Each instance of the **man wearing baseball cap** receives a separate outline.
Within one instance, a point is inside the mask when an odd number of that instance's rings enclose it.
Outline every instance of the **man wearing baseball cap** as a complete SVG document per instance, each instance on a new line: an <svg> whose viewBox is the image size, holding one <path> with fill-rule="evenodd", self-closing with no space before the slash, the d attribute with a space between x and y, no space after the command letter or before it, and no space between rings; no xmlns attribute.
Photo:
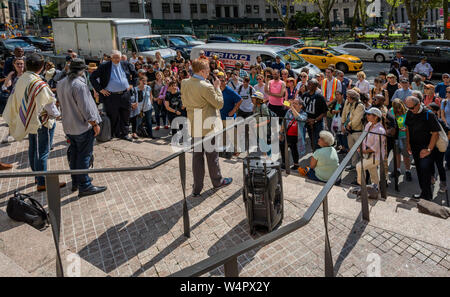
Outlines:
<svg viewBox="0 0 450 297"><path fill-rule="evenodd" d="M444 73L442 76L442 82L436 85L435 91L439 96L439 97L443 99L446 98L446 90L449 86L450 88L450 74L448 73Z"/></svg>
<svg viewBox="0 0 450 297"><path fill-rule="evenodd" d="M64 131L70 141L69 153L71 170L82 169L88 169L90 165L93 153L94 138L100 133L100 128L99 124L101 120L97 107L90 93L85 72L88 68L83 60L79 59L75 59L71 62L68 76L58 83L57 89L62 115L62 122ZM86 174L81 175L72 175L72 191L79 191L78 197L91 196L106 191L107 187L96 187L92 185L91 178Z"/></svg>
<svg viewBox="0 0 450 297"><path fill-rule="evenodd" d="M429 80L432 78L433 70L432 66L428 63L427 62L427 57L425 56L423 56L420 58L421 62L416 65L413 71L414 72L418 74L422 74L421 73L425 74L427 79Z"/></svg>
<svg viewBox="0 0 450 297"><path fill-rule="evenodd" d="M401 89L397 89L394 94L392 98L392 100L396 99L397 98L401 99L404 102L407 97L412 95L412 92L410 88L409 87L409 80L406 78L402 78L400 81Z"/></svg>

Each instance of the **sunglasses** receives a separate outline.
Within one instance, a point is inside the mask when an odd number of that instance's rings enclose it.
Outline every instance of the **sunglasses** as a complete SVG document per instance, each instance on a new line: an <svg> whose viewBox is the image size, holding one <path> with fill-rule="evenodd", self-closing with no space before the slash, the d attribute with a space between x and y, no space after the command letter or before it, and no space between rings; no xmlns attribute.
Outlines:
<svg viewBox="0 0 450 297"><path fill-rule="evenodd" d="M416 104L412 107L406 106L408 109L412 111L413 110L417 107L418 104Z"/></svg>

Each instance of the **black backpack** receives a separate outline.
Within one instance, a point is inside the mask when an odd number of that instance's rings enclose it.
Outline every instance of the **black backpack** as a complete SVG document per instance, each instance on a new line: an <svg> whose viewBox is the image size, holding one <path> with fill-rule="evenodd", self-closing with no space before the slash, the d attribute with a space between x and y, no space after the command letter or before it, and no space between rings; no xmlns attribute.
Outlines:
<svg viewBox="0 0 450 297"><path fill-rule="evenodd" d="M43 229L45 227L49 224L48 218L48 214L39 202L32 198L26 194L22 194L16 191L13 197L9 199L6 210L9 217L14 220L20 222L24 222L30 225L39 230ZM29 202L25 201L28 200Z"/></svg>

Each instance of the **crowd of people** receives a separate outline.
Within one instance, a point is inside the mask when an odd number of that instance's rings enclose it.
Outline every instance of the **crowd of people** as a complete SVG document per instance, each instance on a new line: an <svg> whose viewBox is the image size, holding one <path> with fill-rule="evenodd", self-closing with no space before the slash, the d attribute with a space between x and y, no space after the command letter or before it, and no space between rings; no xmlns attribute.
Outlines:
<svg viewBox="0 0 450 297"><path fill-rule="evenodd" d="M91 142L97 134L101 120L97 106L103 103L103 109L111 122L112 136L129 141L143 137L152 137L155 130L166 129L174 136L180 128L170 125L177 117L193 118L192 110L199 107L206 114L220 113L223 129L227 124L227 118L247 118L253 115L283 119L280 137L280 146L287 142L294 162L292 169L309 178L324 182L328 180L339 165L338 154L346 154L353 146L364 130L372 132L363 142L362 151L354 155L347 171L357 170L356 185L361 183L360 161L368 172L372 183L378 185L380 181L377 169L383 161L386 169L389 154L397 143L397 172L392 172L390 176L401 175L400 169L404 163L406 182L412 181L411 164L416 166L421 192L416 197L432 199L431 185L435 183L435 164L440 178L440 191L446 191L445 169L450 169L450 149L443 153L437 146L440 130L447 132L450 119L450 74L442 74L442 82L434 85L430 80L434 71L424 56L421 62L411 68L399 52L393 61L389 73L383 72L370 83L363 71L357 73L357 80L353 82L331 64L324 72L311 77L307 68L302 68L299 75L294 74L289 63L284 64L279 56L272 65L265 65L259 56L255 65L245 65L238 61L233 69L226 68L217 56L207 57L202 50L198 59L191 61L182 57L180 51L172 61L166 61L158 52L154 58L137 56L134 52L130 58L117 51L104 56L100 64L85 65L73 50L69 52L63 69L57 70L52 62L45 63L35 55L25 60L22 49L16 49L13 56L4 63L4 80L2 90L9 93L16 101L22 100L24 90L16 86L20 81L34 77L45 84L45 92L40 93L56 99L43 102L38 111L36 127L29 131L23 127L19 129L37 137L30 137L30 162L34 171L45 170L49 151L55 126L53 119L61 117L64 129L71 143L71 169L86 169L93 151ZM73 177L73 189L88 194L106 189L92 185L88 175ZM199 170L194 194L199 194L203 185L203 154L193 160ZM306 153L306 135L310 140L313 153L309 167L299 168L299 162ZM20 103L15 111L10 105L7 111L11 135L17 134L17 120L12 120L13 112L20 112ZM222 179L220 169L216 168L212 183L217 186L231 184L231 179ZM216 156L206 154L210 171L217 162ZM46 189L42 179L37 179L39 190ZM283 169L291 165L283 157ZM9 169L11 165L1 163L1 169ZM208 131L204 131L196 137L204 137ZM200 98L214 98L201 103ZM73 101L80 102L80 106L74 106ZM37 69L41 60L43 69ZM42 118L49 119L44 126ZM238 153L235 143L233 153Z"/></svg>

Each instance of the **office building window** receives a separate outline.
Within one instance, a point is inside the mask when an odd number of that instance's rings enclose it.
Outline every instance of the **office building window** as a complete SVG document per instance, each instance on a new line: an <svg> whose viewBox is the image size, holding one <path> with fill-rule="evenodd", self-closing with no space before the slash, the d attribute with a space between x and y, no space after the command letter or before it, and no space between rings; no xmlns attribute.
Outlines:
<svg viewBox="0 0 450 297"><path fill-rule="evenodd" d="M295 9L294 6L290 6L290 13L293 14L295 13Z"/></svg>
<svg viewBox="0 0 450 297"><path fill-rule="evenodd" d="M257 5L254 5L253 10L254 8L254 13L257 14L259 14L259 8L261 8Z"/></svg>
<svg viewBox="0 0 450 297"><path fill-rule="evenodd" d="M225 6L224 10L225 14L226 19L227 18L230 18L230 7L229 6Z"/></svg>
<svg viewBox="0 0 450 297"><path fill-rule="evenodd" d="M170 13L170 4L168 3L162 3L162 12L165 13Z"/></svg>
<svg viewBox="0 0 450 297"><path fill-rule="evenodd" d="M190 8L191 14L195 14L198 13L198 8L197 4L190 4Z"/></svg>
<svg viewBox="0 0 450 297"><path fill-rule="evenodd" d="M101 1L100 4L101 8L101 12L104 13L111 13L112 11L111 6L111 2L109 1Z"/></svg>
<svg viewBox="0 0 450 297"><path fill-rule="evenodd" d="M251 14L252 10L252 9L251 5L246 5L246 14Z"/></svg>
<svg viewBox="0 0 450 297"><path fill-rule="evenodd" d="M133 13L139 13L139 6L138 2L130 2L129 4L130 8L130 12Z"/></svg>
<svg viewBox="0 0 450 297"><path fill-rule="evenodd" d="M233 13L234 17L239 17L239 11L238 6L233 6Z"/></svg>
<svg viewBox="0 0 450 297"><path fill-rule="evenodd" d="M338 21L338 9L334 9L333 12L333 19L335 22Z"/></svg>
<svg viewBox="0 0 450 297"><path fill-rule="evenodd" d="M207 14L207 4L200 4L200 12L203 14Z"/></svg>
<svg viewBox="0 0 450 297"><path fill-rule="evenodd" d="M349 19L349 9L348 8L344 8L344 21Z"/></svg>
<svg viewBox="0 0 450 297"><path fill-rule="evenodd" d="M181 13L181 4L179 3L174 3L173 5L173 9L174 13Z"/></svg>
<svg viewBox="0 0 450 297"><path fill-rule="evenodd" d="M270 14L270 5L266 5L266 14Z"/></svg>
<svg viewBox="0 0 450 297"><path fill-rule="evenodd" d="M274 14L277 13L276 8L274 7L272 7L272 11Z"/></svg>
<svg viewBox="0 0 450 297"><path fill-rule="evenodd" d="M216 6L215 8L216 14L216 18L221 18L221 6Z"/></svg>

